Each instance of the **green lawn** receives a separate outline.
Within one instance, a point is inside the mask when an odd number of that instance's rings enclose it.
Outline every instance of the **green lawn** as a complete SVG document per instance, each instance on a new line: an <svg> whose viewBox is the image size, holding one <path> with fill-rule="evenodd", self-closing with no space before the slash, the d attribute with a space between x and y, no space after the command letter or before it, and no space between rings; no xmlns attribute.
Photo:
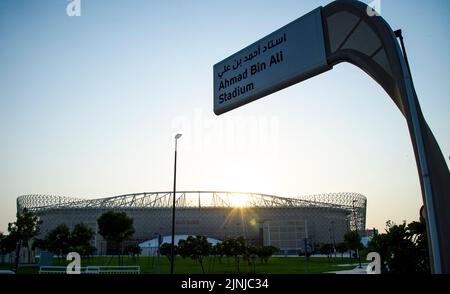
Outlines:
<svg viewBox="0 0 450 294"><path fill-rule="evenodd" d="M269 259L268 264L264 264L257 260L254 266L248 265L241 257L239 273L276 274L306 274L304 273L315 274L322 273L328 271L345 270L354 268L354 266L336 266L340 264L356 263L355 259L352 261L348 258L341 259L340 257L331 259L329 262L327 258L311 257L306 265L304 257L273 257ZM233 258L228 258L224 257L220 260L214 257L209 257L204 260L204 265L206 273L222 274L233 273L237 273L236 265ZM137 258L129 257L123 257L123 265L140 265L142 273L148 273L153 274L157 273L157 257L146 257L142 256ZM186 274L202 274L200 264L188 258L184 259L180 257L176 257L175 262L175 273ZM82 266L94 265L113 266L118 265L118 257L93 257L89 259L82 259ZM170 265L167 257L160 256L160 273L169 273ZM38 273L38 266L35 267L24 267L20 268L19 273ZM66 265L66 260L59 260L55 258L54 265ZM0 269L12 269L12 264L0 264Z"/></svg>

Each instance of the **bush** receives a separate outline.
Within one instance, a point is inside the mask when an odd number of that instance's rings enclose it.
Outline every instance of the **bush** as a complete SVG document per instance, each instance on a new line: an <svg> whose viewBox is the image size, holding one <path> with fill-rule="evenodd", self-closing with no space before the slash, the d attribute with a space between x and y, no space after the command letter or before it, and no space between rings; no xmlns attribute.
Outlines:
<svg viewBox="0 0 450 294"><path fill-rule="evenodd" d="M415 221L408 224L404 223L398 226L389 220L386 225L386 233L381 234L374 236L368 244L367 252L375 252L380 253L382 264L382 271L392 273L430 273L428 253L428 248L425 223L423 219L419 222Z"/></svg>
<svg viewBox="0 0 450 294"><path fill-rule="evenodd" d="M136 255L140 255L142 251L142 248L136 243L131 243L133 244L128 244L126 247L126 252L127 254L132 256L135 257Z"/></svg>

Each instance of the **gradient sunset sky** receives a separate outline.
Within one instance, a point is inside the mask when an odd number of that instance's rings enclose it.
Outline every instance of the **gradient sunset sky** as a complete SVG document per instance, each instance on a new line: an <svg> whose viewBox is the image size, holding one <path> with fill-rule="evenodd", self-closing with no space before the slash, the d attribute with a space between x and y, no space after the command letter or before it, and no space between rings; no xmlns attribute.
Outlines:
<svg viewBox="0 0 450 294"><path fill-rule="evenodd" d="M146 191L168 191L172 189L173 173L173 136L180 131L177 183L178 190L212 190L249 191L289 197L334 192L359 192L368 198L367 227L383 229L387 220L398 222L417 220L422 200L414 155L405 119L382 88L356 67L342 63L330 71L220 116L213 114L212 65L308 12L331 1L297 0L263 1L207 1L81 0L81 17L67 17L65 0L36 1L0 0L0 231L6 231L7 223L14 220L17 196L28 194L47 194L94 198ZM417 93L425 116L448 162L450 151L450 88L449 39L450 1L381 0L381 14L393 28L403 30Z"/></svg>

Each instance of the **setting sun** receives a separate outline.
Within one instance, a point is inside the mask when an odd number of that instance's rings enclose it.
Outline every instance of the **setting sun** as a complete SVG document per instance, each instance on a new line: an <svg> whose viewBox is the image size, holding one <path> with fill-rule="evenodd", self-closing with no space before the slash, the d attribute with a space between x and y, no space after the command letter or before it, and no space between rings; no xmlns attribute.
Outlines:
<svg viewBox="0 0 450 294"><path fill-rule="evenodd" d="M232 193L234 194L228 194L228 203L233 207L238 207L240 208L249 206L250 202L249 201L249 196L245 194Z"/></svg>

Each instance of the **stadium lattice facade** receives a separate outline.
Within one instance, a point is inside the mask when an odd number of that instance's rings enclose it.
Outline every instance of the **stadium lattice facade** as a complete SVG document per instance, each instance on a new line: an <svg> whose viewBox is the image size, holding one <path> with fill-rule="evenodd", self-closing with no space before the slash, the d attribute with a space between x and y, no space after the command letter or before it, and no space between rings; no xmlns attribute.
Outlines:
<svg viewBox="0 0 450 294"><path fill-rule="evenodd" d="M284 253L294 254L305 249L305 238L309 247L324 243L337 243L343 241L343 235L350 230L364 230L366 217L366 199L363 195L355 193L335 193L289 198L253 193L188 191L176 193L176 234L195 235L199 234L222 240L228 237L244 236L250 243L276 246ZM107 244L98 233L97 220L100 215L109 210L124 211L133 218L135 231L134 241L138 242L154 238L159 234L164 235L171 235L171 212L173 192L154 192L131 194L99 199L84 199L44 195L25 195L17 198L17 211L27 208L38 214L42 220L40 238L58 225L63 223L71 227L78 223L86 223L96 232L93 244L97 249L97 254L107 254Z"/></svg>

